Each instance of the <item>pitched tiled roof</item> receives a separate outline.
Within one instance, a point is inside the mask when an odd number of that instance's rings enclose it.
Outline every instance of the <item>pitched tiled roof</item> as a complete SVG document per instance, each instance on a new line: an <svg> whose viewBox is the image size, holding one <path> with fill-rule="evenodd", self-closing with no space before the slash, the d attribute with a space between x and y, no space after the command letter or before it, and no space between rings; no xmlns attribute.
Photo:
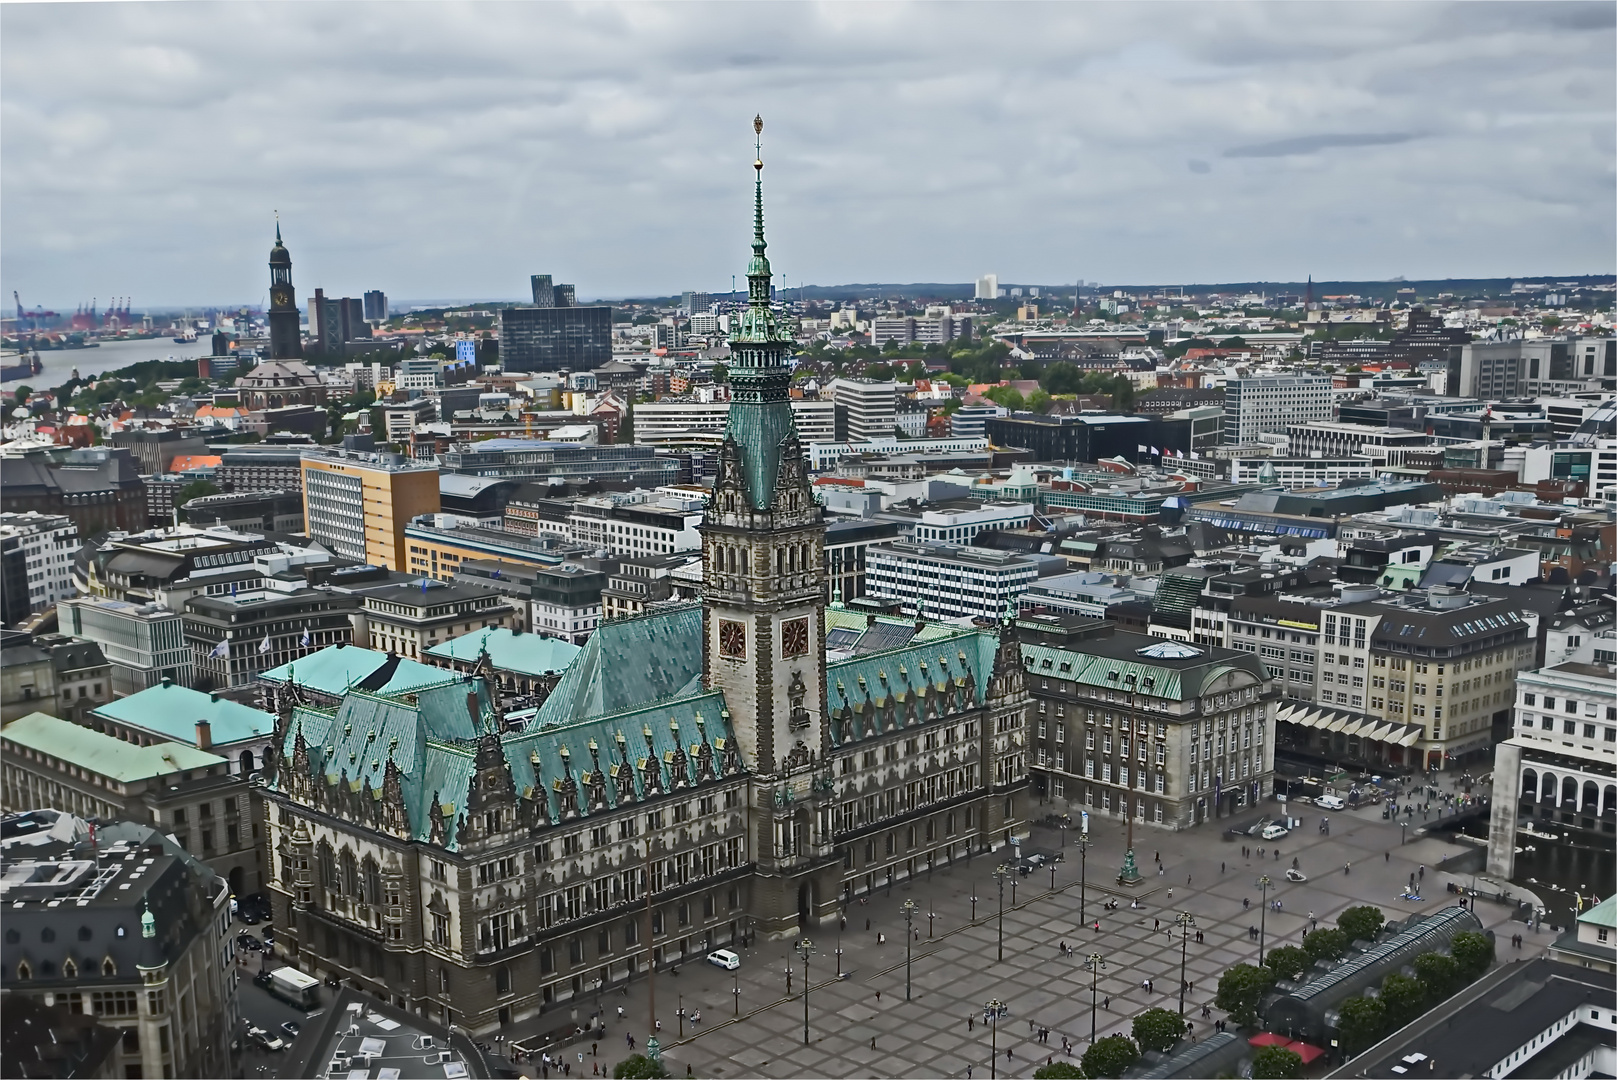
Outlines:
<svg viewBox="0 0 1617 1080"><path fill-rule="evenodd" d="M826 701L831 717L833 743L839 745L884 731L980 705L986 696L999 639L995 633L928 622L907 644L879 651L861 653L826 663Z"/></svg>
<svg viewBox="0 0 1617 1080"><path fill-rule="evenodd" d="M174 684L159 683L127 697L113 700L94 709L93 715L148 730L188 745L195 745L197 723L203 719L209 721L211 740L215 745L226 744L268 736L274 729L273 714L223 698L215 699L209 694Z"/></svg>

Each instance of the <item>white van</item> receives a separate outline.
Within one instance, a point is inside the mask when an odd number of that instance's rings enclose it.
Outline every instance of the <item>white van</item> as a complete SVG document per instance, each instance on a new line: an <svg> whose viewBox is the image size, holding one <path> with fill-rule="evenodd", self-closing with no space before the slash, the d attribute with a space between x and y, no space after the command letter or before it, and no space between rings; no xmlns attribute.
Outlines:
<svg viewBox="0 0 1617 1080"><path fill-rule="evenodd" d="M1335 811L1345 810L1346 805L1342 799L1333 794L1326 794L1318 797L1314 800L1316 805L1324 809Z"/></svg>
<svg viewBox="0 0 1617 1080"><path fill-rule="evenodd" d="M740 957L735 953L726 949L719 949L707 954L707 960L711 963L726 970L737 970L740 965Z"/></svg>

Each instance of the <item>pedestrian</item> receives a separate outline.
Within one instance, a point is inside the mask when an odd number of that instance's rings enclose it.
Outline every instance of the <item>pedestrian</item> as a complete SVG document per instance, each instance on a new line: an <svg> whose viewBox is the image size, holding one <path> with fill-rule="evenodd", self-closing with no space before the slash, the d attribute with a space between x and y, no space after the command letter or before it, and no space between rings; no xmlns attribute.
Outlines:
<svg viewBox="0 0 1617 1080"><path fill-rule="evenodd" d="M974 1031L974 1015L968 1013L968 1032Z"/></svg>
<svg viewBox="0 0 1617 1080"><path fill-rule="evenodd" d="M1221 861L1221 874L1226 873L1226 864Z"/></svg>
<svg viewBox="0 0 1617 1080"><path fill-rule="evenodd" d="M1153 919L1154 923L1153 931L1160 930L1160 919Z"/></svg>
<svg viewBox="0 0 1617 1080"><path fill-rule="evenodd" d="M868 916L865 921L866 923L866 931L868 932L871 928L870 918L869 920Z"/></svg>
<svg viewBox="0 0 1617 1080"><path fill-rule="evenodd" d="M881 992L878 988L876 991L876 999L878 1003L880 1003L881 997Z"/></svg>
<svg viewBox="0 0 1617 1080"><path fill-rule="evenodd" d="M1160 851L1155 853L1155 860L1157 863L1161 863Z"/></svg>
<svg viewBox="0 0 1617 1080"><path fill-rule="evenodd" d="M876 1048L876 1037L872 1035L870 1047L873 1052Z"/></svg>
<svg viewBox="0 0 1617 1080"><path fill-rule="evenodd" d="M1385 857L1385 862L1390 863L1390 850L1384 853Z"/></svg>
<svg viewBox="0 0 1617 1080"><path fill-rule="evenodd" d="M591 1055L593 1057L598 1057L598 1042L592 1042Z"/></svg>
<svg viewBox="0 0 1617 1080"><path fill-rule="evenodd" d="M1171 901L1173 897L1173 889L1169 888L1167 892L1167 900Z"/></svg>
<svg viewBox="0 0 1617 1080"><path fill-rule="evenodd" d="M1424 879L1424 866L1423 864L1419 866L1418 872L1419 878L1422 882Z"/></svg>
<svg viewBox="0 0 1617 1080"><path fill-rule="evenodd" d="M1110 999L1109 995L1104 998L1103 1003L1103 1009L1108 1010L1110 1009Z"/></svg>
<svg viewBox="0 0 1617 1080"><path fill-rule="evenodd" d="M885 934L878 932L878 945L885 946Z"/></svg>

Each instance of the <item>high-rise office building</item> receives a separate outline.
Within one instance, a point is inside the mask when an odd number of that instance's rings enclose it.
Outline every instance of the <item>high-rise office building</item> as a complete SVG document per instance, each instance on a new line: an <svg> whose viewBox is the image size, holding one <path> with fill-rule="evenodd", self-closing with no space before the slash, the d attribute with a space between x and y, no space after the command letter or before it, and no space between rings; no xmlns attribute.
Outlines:
<svg viewBox="0 0 1617 1080"><path fill-rule="evenodd" d="M999 292L996 274L988 274L979 278L976 283L975 298L979 300L990 300L998 298Z"/></svg>
<svg viewBox="0 0 1617 1080"><path fill-rule="evenodd" d="M301 461L305 518L309 537L327 545L336 555L399 570L407 568L403 529L414 516L440 511L439 474L437 464L423 463L391 454L324 448L318 451L305 451Z"/></svg>
<svg viewBox="0 0 1617 1080"><path fill-rule="evenodd" d="M372 337L368 321L367 309L368 299L326 297L321 289L317 288L309 303L309 334L322 353L328 350L342 352L345 342ZM382 297L381 303L385 318L386 300Z"/></svg>
<svg viewBox="0 0 1617 1080"><path fill-rule="evenodd" d="M891 436L897 424L896 414L897 382L840 378L833 381L828 388L835 403L840 427L843 411L846 410L846 438L850 440L867 440Z"/></svg>
<svg viewBox="0 0 1617 1080"><path fill-rule="evenodd" d="M1282 433L1292 424L1331 419L1333 414L1332 379L1325 376L1282 376L1230 379L1225 386L1223 439L1226 444L1253 444L1261 433Z"/></svg>
<svg viewBox="0 0 1617 1080"><path fill-rule="evenodd" d="M686 291L682 294L681 307L685 314L691 316L709 312L713 306L710 294L704 291Z"/></svg>
<svg viewBox="0 0 1617 1080"><path fill-rule="evenodd" d="M500 310L500 363L506 372L543 372L563 370L588 370L605 365L611 360L612 311L610 306L566 306L507 307ZM556 286L557 290L572 287Z"/></svg>
<svg viewBox="0 0 1617 1080"><path fill-rule="evenodd" d="M371 290L364 293L363 298L363 314L365 322L382 322L388 319L388 304L386 294L380 290Z"/></svg>

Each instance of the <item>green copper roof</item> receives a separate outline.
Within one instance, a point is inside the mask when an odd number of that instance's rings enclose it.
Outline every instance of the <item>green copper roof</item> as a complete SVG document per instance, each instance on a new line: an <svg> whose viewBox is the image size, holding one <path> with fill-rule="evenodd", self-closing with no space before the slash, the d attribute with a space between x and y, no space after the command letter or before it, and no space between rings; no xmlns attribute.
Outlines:
<svg viewBox="0 0 1617 1080"><path fill-rule="evenodd" d="M226 758L173 741L140 746L40 712L34 712L7 724L0 734L15 745L58 758L92 773L120 783L128 783L181 772L227 764Z"/></svg>
<svg viewBox="0 0 1617 1080"><path fill-rule="evenodd" d="M381 694L399 694L459 678L454 672L401 657L390 658L387 653L350 645L336 645L327 647L288 663L261 673L261 680L277 685L289 683L329 696L339 696L351 688L369 689ZM396 659L394 666L382 677L380 686L371 685L390 659Z"/></svg>
<svg viewBox="0 0 1617 1080"><path fill-rule="evenodd" d="M796 438L795 422L789 403L783 401L748 405L733 402L727 423L726 439L733 439L741 447L747 499L754 509L765 509L771 504L787 445Z"/></svg>
<svg viewBox="0 0 1617 1080"><path fill-rule="evenodd" d="M435 659L476 663L481 653L487 651L491 665L499 670L535 676L564 671L581 651L581 647L561 640L530 633L517 634L508 628L492 627L478 630L447 641L428 650L427 655Z"/></svg>
<svg viewBox="0 0 1617 1080"><path fill-rule="evenodd" d="M221 745L268 736L274 729L274 717L270 713L179 685L159 683L129 696L100 705L92 711L93 715L144 729L194 747L197 737L196 726L199 721L208 720L212 744Z"/></svg>
<svg viewBox="0 0 1617 1080"><path fill-rule="evenodd" d="M1578 921L1601 927L1611 928L1617 925L1617 894L1613 894L1578 916Z"/></svg>
<svg viewBox="0 0 1617 1080"><path fill-rule="evenodd" d="M531 726L566 724L694 693L700 690L703 636L701 607L692 605L632 618L603 621L574 659L533 720Z"/></svg>
<svg viewBox="0 0 1617 1080"><path fill-rule="evenodd" d="M826 699L832 722L832 742L837 745L982 704L986 697L999 637L994 632L928 625L909 644L827 662Z"/></svg>

